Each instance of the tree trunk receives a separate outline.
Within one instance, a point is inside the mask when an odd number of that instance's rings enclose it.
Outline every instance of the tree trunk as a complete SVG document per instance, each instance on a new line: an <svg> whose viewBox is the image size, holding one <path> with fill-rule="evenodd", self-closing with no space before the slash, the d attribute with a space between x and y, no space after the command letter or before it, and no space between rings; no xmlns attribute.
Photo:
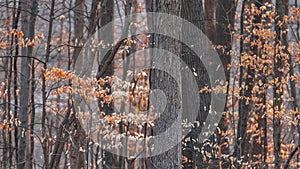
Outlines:
<svg viewBox="0 0 300 169"><path fill-rule="evenodd" d="M290 81L290 85L291 95L293 100L292 102L292 106L294 111L299 111L298 99L297 95L295 79L293 81L291 77L295 76L294 64L291 55L287 49L288 49L288 39L287 34L284 34L283 37L283 44L285 47L285 53L287 53L289 55L288 60L289 65ZM292 153L295 152L300 148L300 119L298 118L297 130L298 134L298 145L291 153L285 165L285 169L289 168L289 164L295 154ZM299 33L299 21L297 21L297 27L296 31L298 35ZM288 15L288 9L286 6L284 13L285 11L285 15ZM298 6L297 1L298 0L295 0L295 4L296 8ZM285 5L288 5L288 2L286 2L287 4ZM283 28L286 29L286 26ZM297 161L298 163L298 159L297 157ZM295 165L298 166L298 165L299 164Z"/></svg>
<svg viewBox="0 0 300 169"><path fill-rule="evenodd" d="M21 80L20 101L20 111L19 118L21 122L20 129L19 139L18 158L18 169L22 169L25 167L26 153L26 148L28 141L27 133L28 125L28 107L30 76L30 68L31 60L30 58L33 54L33 46L28 46L28 48L26 53L22 53L29 57L26 57L22 58L21 65ZM30 24L29 24L28 28L28 32L24 32L26 36L27 33L30 40L34 40L36 17L38 13L38 4L37 0L33 0L31 4ZM25 5L23 9L26 9L26 5L24 4Z"/></svg>
<svg viewBox="0 0 300 169"><path fill-rule="evenodd" d="M216 10L216 29L214 41L214 45L219 46L222 48L217 47L217 51L219 55L225 72L226 79L227 85L228 83L226 94L225 112L226 113L228 109L227 110L228 89L230 82L230 69L228 69L228 66L231 65L231 57L229 53L232 48L231 49L232 41L232 33L234 30L234 18L236 10L236 1L234 0L219 0L217 1ZM220 128L220 132L216 133L218 138L218 143L221 153L224 154L228 155L230 153L229 150L229 146L227 139L221 134L227 132L226 115L227 114L223 114L218 126ZM230 166L224 166L225 162L221 164L224 168L228 168ZM223 161L223 159L220 160Z"/></svg>
<svg viewBox="0 0 300 169"><path fill-rule="evenodd" d="M113 28L113 24L112 27L105 26L109 23L112 22L114 15L114 1L110 1L109 0L101 2L100 25L100 30L102 31L99 31L100 35L100 39L102 40L104 44L108 44L107 47L108 48L112 47L113 41L114 43ZM114 72L113 67L113 62L111 62L105 72L102 76L101 78L105 78L107 76L112 76ZM102 109L105 113L109 115L110 114L113 112L113 104L107 105L109 104L105 103ZM108 85L105 85L104 88L107 87L110 89L109 83ZM104 56L104 52L101 56L102 57ZM111 91L109 90L110 92L107 94L111 94Z"/></svg>
<svg viewBox="0 0 300 169"><path fill-rule="evenodd" d="M209 76L205 67L198 56L194 53L192 48L182 43L182 59L183 61L193 73L197 75L192 77L185 75L184 69L182 72L182 101L184 113L182 116L184 120L186 118L191 119L191 115L193 111L193 105L199 105L198 113L196 119L200 125L196 125L185 137L184 140L191 140L186 142L182 146L182 155L190 160L186 161L181 164L186 168L195 168L197 167L202 168L206 165L202 161L196 159L202 159L205 155L195 149L197 148L204 148L205 151L212 147L202 147L204 144L192 141L198 139L202 128L208 114L211 101L211 95L208 93L202 93L199 95L200 103L196 100L189 99L191 94L195 94L198 95L198 93L193 93L193 88L201 89L206 86L210 86L210 81ZM204 14L202 0L186 0L182 2L182 18L188 21L196 26L200 30L205 34L205 27ZM199 41L199 37L190 37L189 33L194 30L188 30L189 28L184 25L182 26L183 32L183 37L189 37L188 39L195 42ZM196 79L196 86L192 87L192 89L183 87L189 86L191 82L191 79ZM192 123L197 124L194 120ZM203 40L205 40L203 36Z"/></svg>
<svg viewBox="0 0 300 169"><path fill-rule="evenodd" d="M14 61L13 66L14 64L13 72L14 70L14 83L13 81L14 88L13 92L14 96L14 104L17 105L18 105L18 93L17 95L18 89L18 72L17 57L19 54L19 47L20 46L16 45L15 50L15 54ZM15 151L15 161L17 161L18 157L18 127L15 123L14 128L14 142L16 150ZM18 6L17 15L15 19L14 28L16 29L18 28L18 24L21 12L21 6L22 6L20 1L19 0ZM16 106L14 109L14 117L17 118L18 116L18 110ZM15 44L17 44L18 40L18 38L15 39Z"/></svg>
<svg viewBox="0 0 300 169"><path fill-rule="evenodd" d="M154 129L154 135L157 135L161 133L166 131L181 113L181 112L177 110L182 110L181 86L181 68L179 64L174 62L173 58L165 56L161 58L162 62L166 63L166 67L172 66L174 71L176 71L172 73L176 74L176 78L180 80L176 82L171 76L164 72L156 69L152 69L150 73L150 86L152 90L159 89L163 91L167 98L168 102L164 111L165 112L160 112L161 114L160 118L155 121ZM151 163L154 168L181 168L181 146L180 142L181 138L181 132L177 133L167 133L178 138L179 144L175 146L169 150L157 156L151 157ZM154 12L160 12L175 15L180 17L182 8L182 0L157 0L154 7ZM181 44L176 40L166 37L162 35L154 35L154 41L156 45L157 43L157 48L167 50L178 57L180 57L181 53ZM178 34L177 30L182 28L173 28L174 25L169 25L170 27L165 29L172 31ZM169 22L159 18L155 18L156 23L160 23ZM155 144L157 148L164 146ZM158 24L153 26L159 26Z"/></svg>
<svg viewBox="0 0 300 169"><path fill-rule="evenodd" d="M240 90L240 97L243 97L239 101L239 114L237 134L237 141L235 149L235 153L237 160L241 160L241 163L236 164L239 168L243 162L249 162L253 154L260 154L262 149L257 150L255 146L263 146L255 144L254 149L249 139L250 135L247 135L247 120L250 112L253 111L252 106L252 96L253 98L252 92L254 84L255 72L255 61L250 61L251 57L255 58L261 56L260 50L257 45L253 45L246 43L241 42L241 49L240 53L241 57L240 76L240 80L239 84ZM243 36L251 36L251 42L259 40L257 35L252 32L244 32L243 28L250 25L243 25L242 28ZM251 30L256 30L260 28L257 26L257 24L261 23L261 15L255 15L254 18L253 23L251 26ZM245 15L253 15L248 13L244 13L244 10L248 4L250 6L249 2L243 1L243 7L241 17L243 17L241 23L242 24ZM255 8L260 8L264 0L260 0L255 2ZM245 53L249 53L250 57L246 55L246 58L242 58ZM245 87L241 87L243 83L245 83ZM249 61L249 65L245 64ZM245 35L249 33L251 35ZM259 138L253 138L255 140ZM262 125L258 127L263 127Z"/></svg>
<svg viewBox="0 0 300 169"><path fill-rule="evenodd" d="M216 15L216 0L204 0L205 18L205 32L207 37L212 41L214 41L215 37L216 29L216 21L215 23Z"/></svg>
<svg viewBox="0 0 300 169"><path fill-rule="evenodd" d="M275 165L274 168L277 169L281 168L282 159L281 158L281 121L282 107L283 103L282 102L282 98L284 87L282 83L281 82L282 76L283 78L283 72L280 70L283 68L285 60L280 49L278 49L281 45L282 41L284 46L285 45L284 40L284 35L283 31L285 31L286 27L284 23L282 27L277 23L282 22L283 22L283 18L285 14L288 9L288 1L286 0L276 0L276 12L278 16L275 20L275 29L276 33L275 44L274 68L274 74L273 79L275 80L273 88L273 93L274 97L273 102L273 132L274 150L275 162L274 160Z"/></svg>
<svg viewBox="0 0 300 169"><path fill-rule="evenodd" d="M46 106L47 108L46 101L47 103L46 88L46 78L44 74L43 73L42 80L42 106L43 104L42 111L42 128L41 130L42 134L42 138L44 139L42 143L43 155L45 163L45 168L48 169L49 167L49 144L48 135L46 132L46 119L47 113ZM52 34L54 17L55 3L56 5L55 0L52 0L51 3L50 13L49 18L49 24L47 40L47 45L45 57L45 62L43 67L45 71L47 68L50 56L52 44L51 46L52 36Z"/></svg>
<svg viewBox="0 0 300 169"><path fill-rule="evenodd" d="M227 81L229 81L230 75L230 70L227 69L227 67L231 62L231 58L229 54L227 52L231 51L232 33L234 29L234 19L236 8L235 0L229 0L231 1L225 0L219 0L217 1L216 12L216 30L214 42L214 45L221 45L224 50L218 48L218 52L223 65Z"/></svg>
<svg viewBox="0 0 300 169"><path fill-rule="evenodd" d="M76 45L73 55L73 60L72 58L73 64L76 62L78 55L79 55L82 48L82 44L84 39L84 25L85 27L84 20L84 5L85 0L77 0L75 1L74 16L74 31L75 38L74 36L75 47Z"/></svg>

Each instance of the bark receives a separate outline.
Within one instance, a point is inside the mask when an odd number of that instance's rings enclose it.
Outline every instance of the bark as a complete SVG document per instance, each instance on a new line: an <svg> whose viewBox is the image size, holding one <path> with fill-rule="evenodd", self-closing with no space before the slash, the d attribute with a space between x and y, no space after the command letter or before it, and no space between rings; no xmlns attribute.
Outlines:
<svg viewBox="0 0 300 169"><path fill-rule="evenodd" d="M14 68L13 66L14 76L14 83L13 81L14 88L13 92L14 96L14 102L15 106L18 105L18 96L17 92L18 88L18 72L17 57L14 57L14 63L13 61ZM18 7L16 17L14 23L14 28L16 29L18 28L18 24L21 12L21 6L22 6L20 1L19 0ZM15 148L16 148L15 152L18 152L18 126L14 125L14 138ZM15 50L15 56L18 56L19 54L19 46L16 45ZM14 109L14 117L17 118L18 116L18 110L16 106ZM17 161L18 157L18 153L15 153L15 161ZM15 44L17 44L18 40L18 38L15 38Z"/></svg>
<svg viewBox="0 0 300 169"><path fill-rule="evenodd" d="M98 13L99 0L92 0L92 4L89 17L88 22L89 20L88 33L88 38L94 34L96 30L97 26L99 22L100 16Z"/></svg>
<svg viewBox="0 0 300 169"><path fill-rule="evenodd" d="M204 0L205 18L205 32L207 37L212 41L214 41L215 37L216 29L216 0Z"/></svg>
<svg viewBox="0 0 300 169"><path fill-rule="evenodd" d="M32 64L31 73L31 92L30 96L31 104L31 110L29 115L30 121L29 120L30 128L30 132L29 139L30 137L29 151L27 157L27 161L26 166L29 166L25 168L31 168L33 167L34 159L34 146L35 148L34 141L34 133L35 115L35 86L35 61L33 58L32 61L31 66Z"/></svg>
<svg viewBox="0 0 300 169"><path fill-rule="evenodd" d="M154 129L154 135L156 135L167 130L178 116L181 116L181 112L177 110L182 110L181 85L181 80L176 82L170 75L161 71L154 69L152 69L150 73L150 85L151 89L159 89L163 91L167 98L168 102L164 111L165 112L160 112L161 114L160 118L155 121ZM175 146L169 150L159 155L153 157L152 156L150 162L153 168L181 168L181 145L179 141L179 144ZM157 0L154 7L154 12L159 12L166 13L178 16L181 16L182 4L182 0ZM160 35L155 35L154 38L155 44L157 44L157 48L164 49L180 57L181 53L181 44L176 40ZM166 56L162 58L162 62L173 66L177 78L181 78L181 67L170 58L170 57ZM181 133L179 132L177 133L168 133L173 137L177 137L177 139L181 140ZM168 30L178 33L176 30L181 30L182 28L173 28L170 24ZM159 18L154 19L159 23L168 22ZM154 144L158 148L164 144ZM159 26L158 24L153 26Z"/></svg>
<svg viewBox="0 0 300 169"><path fill-rule="evenodd" d="M17 117L17 113L18 97L16 96L17 84L17 71L16 67L17 67L16 59L19 51L18 45L18 37L11 35L11 43L10 56L11 56L9 60L9 70L8 74L9 74L8 80L7 91L7 97L8 103L7 101L8 117L8 121L12 120ZM10 127L8 128L15 129L11 131L8 130L8 143L10 143L10 145L8 151L8 167L11 168L13 164L14 152L14 150L12 149L14 142L16 146L17 141L18 143L16 132L17 134L17 129L16 125L13 124L8 126ZM14 1L13 4L14 10L13 8L12 25L12 29L18 30L18 24L20 16L20 8L21 10L20 2ZM12 100L12 95L14 100L14 105L13 107ZM12 94L11 96L11 91L13 88L13 95ZM15 137L14 139L15 139L13 142L13 133ZM14 114L9 112L13 112L14 109ZM14 161L17 161L17 157L16 160ZM13 87L12 85L13 82Z"/></svg>
<svg viewBox="0 0 300 169"><path fill-rule="evenodd" d="M224 49L224 51L220 50L218 50L219 55L223 65L227 81L229 81L230 75L230 70L227 69L228 64L232 63L231 62L231 58L229 54L227 54L231 49L232 36L232 32L234 27L234 19L236 8L235 0L229 0L231 1L225 0L219 0L217 1L216 12L216 30L214 42L214 45L221 45Z"/></svg>
<svg viewBox="0 0 300 169"><path fill-rule="evenodd" d="M10 121L12 117L11 116L11 99L12 101L11 94L12 74L13 66L13 60L12 58L13 52L14 34L13 36L12 34L10 39L12 46L11 44L10 54L11 58L9 59L7 63L8 63L7 68L7 96L8 94L7 98L6 109L7 107L6 116L5 118L9 121ZM5 157L9 159L7 161L8 163L9 168L12 163L12 151L11 146L8 145L7 152L8 157ZM12 134L11 132L7 130L8 139L8 143L12 143ZM14 2L14 7L12 20L14 21L15 19L15 14L16 2ZM9 124L8 127L11 128L13 127ZM5 146L6 148L6 145Z"/></svg>
<svg viewBox="0 0 300 169"><path fill-rule="evenodd" d="M241 144L239 139L240 139L242 134L239 127L242 127L245 128L245 125L241 126L243 123L241 123L241 121L237 123L241 125L240 126L238 126L237 137L237 139L235 147L234 154L237 159L240 159L241 153L240 148L240 144ZM243 1L242 5L241 18L240 24L241 28L241 35L244 35L244 17L245 11L246 1ZM239 81L239 88L243 87L242 86L243 80L244 68L242 64L242 56L240 56L239 60L240 67ZM240 99L239 102L239 109L238 107L239 115L239 119L243 120L243 122L244 122L244 119L241 119L242 111L242 103ZM243 44L244 46L243 40L240 40L240 55L244 52ZM243 94L243 92L240 88L239 96L242 96Z"/></svg>
<svg viewBox="0 0 300 169"><path fill-rule="evenodd" d="M102 1L100 5L101 6L100 19L100 23L99 27L101 31L99 31L100 37L104 44L106 44L106 49L113 47L114 40L114 36L113 34L114 30L114 26L113 24L108 27L108 24L113 21L114 15L114 1L113 1L105 0L107 1ZM124 168L124 162L125 158L124 157L113 154L108 151L103 150L104 157L104 161L106 161L106 165L104 165L104 169L110 166L114 168L118 167L120 168ZM101 77L105 79L108 76L112 76L114 73L114 64L113 59L107 66ZM114 111L114 106L113 102L109 104L105 103L100 109L107 115L111 115ZM105 83L103 87L104 88L108 88L108 90L107 94L112 94L111 87L109 83ZM101 57L102 57L106 54L100 52ZM121 126L119 132L121 133L123 132ZM124 151L123 148L120 148L119 152ZM101 102L104 99L100 99ZM122 123L119 125L122 126Z"/></svg>
<svg viewBox="0 0 300 169"><path fill-rule="evenodd" d="M75 38L74 36L75 46L76 46L73 55L73 63L75 63L79 54L80 54L82 47L81 43L83 43L84 39L84 3L85 0L77 0L75 1L74 16L74 31Z"/></svg>
<svg viewBox="0 0 300 169"><path fill-rule="evenodd" d="M22 169L25 167L26 153L26 149L28 141L27 139L28 119L28 107L30 76L30 69L29 65L31 64L31 60L30 58L33 54L33 47L29 46L27 51L25 55L30 56L22 58L21 65L21 80L20 101L20 111L19 118L21 122L20 129L19 139L18 158L18 169ZM36 17L38 13L38 4L37 0L33 0L31 4L30 25L29 23L28 29L28 33L24 31L25 35L27 33L30 40L34 40ZM26 9L26 5L24 8Z"/></svg>
<svg viewBox="0 0 300 169"><path fill-rule="evenodd" d="M197 167L202 168L207 164L195 159L201 159L204 155L196 150L195 151L195 147L200 148L198 149L204 148L205 151L212 147L202 147L203 145L191 140L197 140L198 138L208 113L210 105L211 97L210 93L202 93L199 95L200 101L198 104L196 100L189 100L191 94L198 96L198 93L193 93L192 89L184 88L184 87L189 85L191 79L195 79L197 86L192 87L195 88L200 89L206 86L210 86L210 79L205 67L198 56L192 51L192 48L182 43L182 61L198 76L191 76L185 75L185 71L182 71L182 101L184 113L182 116L184 118L191 119L190 114L193 110L192 109L193 105L199 105L199 110L196 119L200 125L192 128L191 132L186 135L185 139L190 138L191 141L186 142L186 144L182 145L182 155L188 158L191 162L181 164L186 168L193 168ZM200 30L204 33L205 31L205 27L204 14L202 0L186 0L182 2L182 18L185 19L196 26ZM189 34L192 30L187 30L190 29L183 24L183 37L187 37L192 41L197 42L199 37L189 37ZM198 124L193 121L192 123Z"/></svg>
<svg viewBox="0 0 300 169"><path fill-rule="evenodd" d="M275 20L276 22L275 29L276 33L275 44L276 50L275 48L274 65L274 74L273 79L276 81L273 87L273 93L274 97L273 102L273 130L274 152L275 159L274 164L275 164L274 168L277 169L281 168L281 165L282 161L280 152L281 148L281 121L280 112L282 111L282 107L283 103L282 102L283 89L283 85L284 84L280 83L282 78L283 78L283 72L279 69L282 69L284 65L285 60L281 53L281 51L277 48L281 45L282 41L284 46L285 45L284 41L284 34L282 33L286 28L285 24L283 24L283 26L276 24L280 21L282 22L285 14L288 9L288 1L286 0L276 0L276 12L278 16Z"/></svg>
<svg viewBox="0 0 300 169"><path fill-rule="evenodd" d="M285 35L282 35L283 44L285 47L285 53L288 54L289 71L290 77L295 76L294 64L292 58L292 57L288 50L288 39L287 34L283 34ZM294 111L299 111L299 106L297 102L298 100L295 81L290 79L290 87L292 99L292 107ZM289 168L289 164L293 157L300 147L300 119L298 119L298 131L297 131L299 136L298 137L298 145L291 153L285 165L285 169ZM285 15L288 15L288 1L285 1L285 7L284 11ZM299 33L298 27L299 21L297 21L297 33ZM284 26L283 29L285 29L288 27ZM297 6L297 0L296 2L295 0L296 4L295 6Z"/></svg>
<svg viewBox="0 0 300 169"><path fill-rule="evenodd" d="M219 55L225 72L226 79L227 85L228 83L226 94L226 101L224 111L226 113L227 111L228 88L230 83L230 69L228 69L228 65L232 64L231 63L231 57L229 53L232 48L231 49L232 41L232 33L234 29L234 18L236 10L236 1L234 0L219 0L217 1L216 10L216 30L213 44L217 46L221 46L221 48L217 48L217 51ZM229 154L229 145L227 139L222 136L222 133L225 133L227 130L226 118L226 114L224 114L223 114L218 126L220 129L220 133L217 133L218 145L220 145L220 150L222 154ZM225 165L225 163L221 162L224 168L228 168L230 166ZM223 160L222 158L221 161Z"/></svg>
<svg viewBox="0 0 300 169"><path fill-rule="evenodd" d="M46 132L46 119L47 113L46 106L47 108L46 101L47 103L46 88L46 79L44 74L43 73L42 80L42 123L42 129L41 129L43 141L42 144L43 153L44 161L45 164L44 165L46 169L50 168L49 167L49 144L48 135ZM52 32L53 28L54 14L55 4L55 0L52 0L51 3L49 25L47 40L47 44L46 53L45 57L44 70L47 70L47 68L51 51Z"/></svg>
<svg viewBox="0 0 300 169"><path fill-rule="evenodd" d="M247 133L247 120L251 111L253 111L252 106L252 96L253 98L252 92L254 84L255 72L255 66L256 68L255 61L250 60L251 58L244 58L246 59L241 58L240 74L240 78L239 87L241 87L240 94L244 98L239 100L239 114L237 134L237 141L235 149L235 154L238 160L243 160L240 162L247 162L251 159L253 154L261 154L263 149L264 148L255 149L259 147L263 145L258 145L254 142L255 146L251 145L249 137L251 137ZM251 56L249 56L253 58L257 58L261 55L260 50L256 45L245 44L241 42L241 49L240 53L242 58L244 52L248 52ZM255 15L254 17L253 24L250 30L258 29L257 24L261 23L261 15ZM247 33L251 34L251 42L259 40L258 36L251 32L245 32L245 35L243 30L243 36L248 36ZM241 24L244 24L243 21L245 15L249 15L244 12L245 7L250 3L243 1L243 11L241 15L243 18L241 21ZM255 3L256 8L260 8L263 2L263 0L253 2ZM264 128L264 119L260 119L259 124L261 121L260 127ZM241 167L242 163L238 163L236 167ZM245 83L246 88L242 88L242 83ZM248 65L244 65L248 61L251 63ZM258 118L262 117L261 113ZM254 140L258 139L256 136ZM243 25L242 30L245 26Z"/></svg>
<svg viewBox="0 0 300 169"><path fill-rule="evenodd" d="M104 44L108 44L106 48L110 48L112 45L114 41L113 30L113 25L112 23L111 27L105 26L109 23L112 22L114 15L114 1L106 0L108 1L105 1L101 2L101 11L100 16L101 14L100 23L100 27L101 31L99 31L100 35L100 39L102 40ZM112 76L114 72L113 67L113 60L108 66L106 70L101 77L104 78L107 76ZM111 114L113 111L113 104L107 105L109 104L104 104L104 106L102 110L107 114ZM108 87L110 92L107 94L111 94L110 87L111 86L107 85L103 87ZM103 56L103 54L100 55Z"/></svg>

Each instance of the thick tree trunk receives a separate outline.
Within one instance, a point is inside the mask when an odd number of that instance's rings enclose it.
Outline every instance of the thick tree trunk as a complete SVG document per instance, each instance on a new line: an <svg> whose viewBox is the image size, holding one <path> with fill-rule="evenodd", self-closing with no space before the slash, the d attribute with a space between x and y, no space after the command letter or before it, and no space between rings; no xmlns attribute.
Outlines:
<svg viewBox="0 0 300 169"><path fill-rule="evenodd" d="M176 82L171 76L166 73L156 69L152 69L150 75L150 85L152 90L159 89L163 91L167 98L168 103L167 104L164 112L160 112L161 114L160 118L155 122L154 131L154 135L157 135L161 133L166 131L181 113L181 112L177 110L182 110L181 85L181 80ZM150 162L154 168L181 168L181 133L179 130L178 133L167 133L178 139L179 144L175 146L169 150L159 155L152 157ZM182 0L157 0L154 7L154 12L160 12L175 15L180 17L182 8ZM167 50L178 57L182 56L181 55L181 44L176 40L160 35L154 35L154 41L156 45L157 43L157 48ZM177 80L181 78L181 68L179 64L174 62L171 56L165 56L161 59L163 63L166 63L166 67L172 66L172 68L175 72ZM178 30L183 28L174 28L173 25L168 25L171 27L165 29L175 32L178 36ZM156 23L160 23L169 22L161 19L162 18L155 18ZM163 144L161 145L153 145L157 148L161 147ZM153 26L159 26L158 24Z"/></svg>
<svg viewBox="0 0 300 169"><path fill-rule="evenodd" d="M189 88L185 88L185 86L189 86L191 82L191 78L196 80L196 86L192 87L193 88L201 89L206 86L210 86L210 81L209 76L205 67L198 56L192 51L194 49L182 43L182 59L185 64L197 75L192 77L184 75L184 69L182 72L182 100L184 113L182 116L184 120L186 116L190 120L194 105L199 105L198 113L196 119L200 125L193 128L190 133L186 135L184 140L191 140L186 142L182 146L182 155L189 159L190 162L184 162L183 165L186 168L193 168L197 167L202 168L206 165L200 160L195 159L202 159L205 155L195 149L197 148L204 148L205 151L213 147L202 147L204 144L192 141L198 139L202 128L208 114L211 101L211 95L208 93L202 93L199 95L200 103L196 100L189 99L191 94L195 94L198 95L198 93L193 93L193 89ZM205 27L204 14L202 0L186 0L182 2L182 18L190 22L195 25L198 29L202 31L204 36L205 31ZM200 37L190 37L189 33L195 30L187 30L190 28L183 25L183 37L189 37L189 40L194 41L198 41ZM203 36L202 42L206 40ZM192 122L196 124L198 123Z"/></svg>

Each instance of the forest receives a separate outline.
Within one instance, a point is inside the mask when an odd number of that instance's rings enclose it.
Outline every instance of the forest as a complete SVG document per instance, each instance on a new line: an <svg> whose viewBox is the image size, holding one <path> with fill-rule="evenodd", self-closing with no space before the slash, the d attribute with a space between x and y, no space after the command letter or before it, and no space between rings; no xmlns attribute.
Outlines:
<svg viewBox="0 0 300 169"><path fill-rule="evenodd" d="M300 168L300 76L300 0L0 0L0 168L7 169L155 169L230 169L296 169Z"/></svg>

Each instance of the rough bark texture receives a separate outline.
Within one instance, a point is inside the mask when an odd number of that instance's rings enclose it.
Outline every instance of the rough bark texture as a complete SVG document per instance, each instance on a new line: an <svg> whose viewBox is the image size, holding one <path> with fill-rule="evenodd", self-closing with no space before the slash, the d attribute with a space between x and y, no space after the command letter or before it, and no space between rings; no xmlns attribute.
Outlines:
<svg viewBox="0 0 300 169"><path fill-rule="evenodd" d="M13 91L14 95L14 104L17 105L18 105L18 97L19 97L17 93L18 91L18 67L17 63L18 61L17 57L14 58L14 64L13 62L14 68L13 67L14 75L14 83L13 81L14 89ZM17 161L18 157L18 126L16 125L14 125L15 132L14 133L14 141L16 149L15 152L15 161ZM18 28L18 23L20 18L21 10L21 5L22 7L20 0L18 4L17 14L15 18L14 25L13 27L16 29ZM15 48L15 56L17 56L19 55L19 48L17 45ZM15 106L14 111L14 117L18 117L18 110ZM17 44L18 40L18 38L15 39L15 44Z"/></svg>
<svg viewBox="0 0 300 169"><path fill-rule="evenodd" d="M192 141L193 139L197 140L198 138L208 113L210 105L211 97L210 93L201 93L199 96L200 100L200 103L195 100L190 100L189 97L190 95L194 94L198 95L198 93L194 93L191 88L185 88L185 86L189 86L190 80L195 78L197 86L192 87L199 89L203 88L206 86L210 86L210 79L205 67L198 56L192 51L193 47L182 44L182 59L185 64L193 71L194 75L190 76L184 74L185 71L182 72L182 86L183 88L182 92L183 114L182 116L184 120L186 118L191 119L191 113L192 115L194 105L199 105L199 110L196 119L200 125L193 128L190 133L188 133L184 139L191 140L186 142L186 144L182 145L182 154L190 160L190 162L183 163L184 168L193 168L197 167L202 168L206 166L201 160L195 160L198 159L202 159L204 154L197 152L196 147L201 149L203 145L196 142ZM204 35L205 31L205 27L204 14L202 0L186 0L182 2L182 18L188 21L198 27L198 29L202 31ZM199 41L206 41L204 36L200 40L200 37L193 37L189 34L194 30L190 30L186 25L183 25L183 37L188 37L188 39L195 42ZM211 147L205 147L204 150L208 152Z"/></svg>
<svg viewBox="0 0 300 169"><path fill-rule="evenodd" d="M164 112L161 112L161 116L155 123L154 131L154 135L158 135L158 134L167 130L175 120L179 116L181 116L181 112L177 111L182 109L181 86L181 81L177 82L168 74L159 70L153 69L150 76L151 85L151 89L159 89L163 91L167 98L167 104ZM151 165L155 168L181 168L181 146L180 141L177 146L175 146L166 152L156 156L152 157L150 161ZM182 4L182 0L158 0L154 5L154 12L159 12L166 13L178 16L181 16ZM176 56L180 57L181 53L181 47L180 43L176 40L160 35L154 35L154 41L158 48L167 50ZM181 69L177 62L174 64L173 58L166 56L162 58L163 63L166 63L166 67L172 66L175 74L177 75L177 79L181 77L180 69ZM182 28L174 28L173 25L169 25L170 27L166 29L178 35L178 29ZM176 133L167 133L174 136L181 141L181 133L180 132ZM163 18L156 18L156 23L162 23L169 22L161 19ZM158 144L157 147L163 146ZM153 26L159 26L158 24Z"/></svg>

